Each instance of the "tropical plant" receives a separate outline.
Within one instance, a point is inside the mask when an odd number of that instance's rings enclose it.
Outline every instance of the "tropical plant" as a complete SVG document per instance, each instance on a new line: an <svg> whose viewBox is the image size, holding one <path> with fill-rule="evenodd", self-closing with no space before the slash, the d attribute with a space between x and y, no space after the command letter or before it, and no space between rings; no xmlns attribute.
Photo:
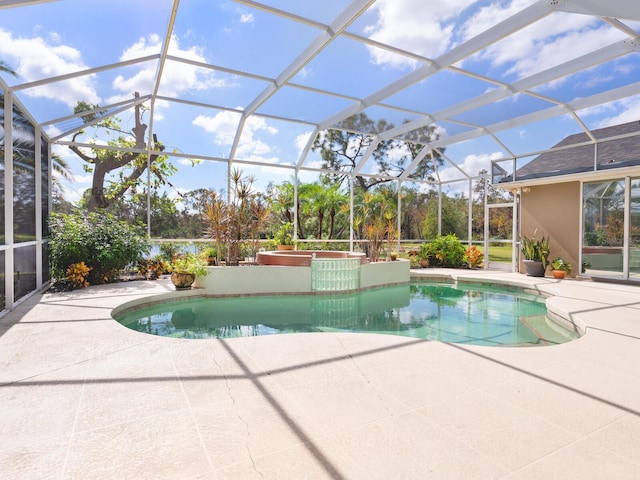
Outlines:
<svg viewBox="0 0 640 480"><path fill-rule="evenodd" d="M466 249L465 254L465 259L469 267L473 269L478 268L482 265L484 254L474 245Z"/></svg>
<svg viewBox="0 0 640 480"><path fill-rule="evenodd" d="M584 244L587 246L607 246L608 244L607 235L605 230L601 228L596 224L597 229L590 231L586 231L584 235Z"/></svg>
<svg viewBox="0 0 640 480"><path fill-rule="evenodd" d="M465 248L461 242L455 234L439 235L432 242L421 244L421 255L428 259L430 266L439 266L456 268L462 266L465 262Z"/></svg>
<svg viewBox="0 0 640 480"><path fill-rule="evenodd" d="M572 269L572 265L569 263L565 261L560 257L555 257L551 262L551 266L552 270L560 271L564 271L568 273L567 274L571 273Z"/></svg>
<svg viewBox="0 0 640 480"><path fill-rule="evenodd" d="M241 170L235 169L230 173L231 189L228 202L224 200L221 195L215 192L211 192L208 201L204 202L202 215L207 224L205 235L215 240L218 256L225 254L227 265L238 265L242 255L243 244L249 244L251 256L255 256L259 246L259 239L262 234L268 213L263 196L254 189L255 178L251 176L245 176Z"/></svg>
<svg viewBox="0 0 640 480"><path fill-rule="evenodd" d="M379 189L376 191L366 191L356 206L354 217L354 231L357 237L367 240L365 247L369 261L374 262L378 261L380 250L385 240L389 246L389 252L391 251L397 238L396 219L396 213L397 209L387 190L383 189ZM344 213L348 213L349 205L343 205L343 209Z"/></svg>
<svg viewBox="0 0 640 480"><path fill-rule="evenodd" d="M549 244L550 240L548 236L546 237L543 235L540 239L536 239L537 229L534 233L533 237L522 236L522 241L521 250L525 260L529 260L541 262L543 269L546 269L548 262L548 257L550 253L550 249Z"/></svg>
<svg viewBox="0 0 640 480"><path fill-rule="evenodd" d="M423 267L428 267L429 265L429 255L431 255L431 247L429 247L429 243L425 242L420 244L420 249L418 255L418 264Z"/></svg>
<svg viewBox="0 0 640 480"><path fill-rule="evenodd" d="M216 246L216 263L221 266L222 256L227 254L226 241L227 237L228 211L227 205L221 195L214 191L210 192L208 200L204 203L203 208L202 215L207 225L205 233L206 236L215 240Z"/></svg>
<svg viewBox="0 0 640 480"><path fill-rule="evenodd" d="M91 269L90 267L86 266L85 262L79 262L71 265L66 269L66 277L69 281L73 289L80 288L86 288L90 285L87 278Z"/></svg>
<svg viewBox="0 0 640 480"><path fill-rule="evenodd" d="M202 257L206 260L209 265L214 265L216 262L217 254L217 250L214 246L210 246L205 248L204 248L201 253Z"/></svg>
<svg viewBox="0 0 640 480"><path fill-rule="evenodd" d="M15 77L19 76L18 75L16 71L9 65L5 62L4 61L0 61L0 72L2 72L7 73Z"/></svg>
<svg viewBox="0 0 640 480"><path fill-rule="evenodd" d="M293 225L288 222L284 222L277 231L274 236L274 240L277 245L286 245L284 246L294 245L293 234Z"/></svg>
<svg viewBox="0 0 640 480"><path fill-rule="evenodd" d="M420 267L420 258L418 255L407 253L400 253L398 257L403 258L409 260L411 269L415 269Z"/></svg>
<svg viewBox="0 0 640 480"><path fill-rule="evenodd" d="M397 258L397 252L392 251L396 245L399 234L396 224L396 220L397 216L395 212L390 209L386 209L383 215L385 222L385 232L387 247L387 258L393 260L392 256L395 253L395 257Z"/></svg>
<svg viewBox="0 0 640 480"><path fill-rule="evenodd" d="M111 215L93 212L85 213L65 214L51 213L49 222L50 232L49 248L52 274L55 278L61 279L65 277L67 268L72 265L83 262L91 269L87 279L92 285L110 282L117 278L120 271L130 265L135 265L139 258L146 256L151 249L143 227L119 221Z"/></svg>
<svg viewBox="0 0 640 480"><path fill-rule="evenodd" d="M139 259L136 266L136 270L138 274L148 279L155 279L157 278L168 270L168 264L165 260L161 255L158 255L153 258Z"/></svg>
<svg viewBox="0 0 640 480"><path fill-rule="evenodd" d="M206 276L208 273L206 261L199 255L192 253L188 253L177 257L168 265L168 270L172 273L184 273L199 276Z"/></svg>

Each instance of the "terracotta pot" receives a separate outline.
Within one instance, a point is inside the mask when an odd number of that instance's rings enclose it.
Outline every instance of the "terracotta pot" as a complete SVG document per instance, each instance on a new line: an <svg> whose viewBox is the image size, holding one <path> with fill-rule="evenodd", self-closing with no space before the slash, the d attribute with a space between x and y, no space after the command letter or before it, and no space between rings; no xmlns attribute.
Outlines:
<svg viewBox="0 0 640 480"><path fill-rule="evenodd" d="M564 279L566 275L567 272L563 270L552 270L553 276L556 279Z"/></svg>
<svg viewBox="0 0 640 480"><path fill-rule="evenodd" d="M427 268L429 265L428 259L424 258L420 260L420 264L422 268Z"/></svg>
<svg viewBox="0 0 640 480"><path fill-rule="evenodd" d="M278 249L281 250L293 250L295 249L295 245L278 245Z"/></svg>
<svg viewBox="0 0 640 480"><path fill-rule="evenodd" d="M182 272L173 272L171 275L171 280L174 285L177 289L187 289L191 287L195 280L195 274L188 273Z"/></svg>

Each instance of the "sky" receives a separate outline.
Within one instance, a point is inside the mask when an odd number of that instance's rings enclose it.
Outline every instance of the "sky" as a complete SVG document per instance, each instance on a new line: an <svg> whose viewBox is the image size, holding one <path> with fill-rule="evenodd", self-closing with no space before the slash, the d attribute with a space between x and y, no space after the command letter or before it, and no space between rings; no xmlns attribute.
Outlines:
<svg viewBox="0 0 640 480"><path fill-rule="evenodd" d="M337 38L294 75L291 82L308 88L283 87L247 120L234 157L262 165L242 165L244 173L255 175L257 188L291 179L293 170L279 167L296 165L315 125L354 104L354 98L365 98L419 70L424 65L416 56L437 59L499 22L535 3L531 0L378 0L346 30L354 35ZM158 101L154 106L153 131L168 149L193 157L226 158L231 150L242 110L247 108L319 35L318 24L331 24L350 3L345 0L302 1L296 0L264 0L264 5L309 18L312 22L298 23L247 3L222 0L183 0L179 5L168 54L190 60L192 64L167 61L158 94L194 103ZM153 92L158 62L136 60L161 52L173 3L167 0L63 0L0 10L0 60L14 68L19 77L1 76L10 87L118 62L135 62L69 80L19 90L17 97L40 123L68 117L79 100L104 106L130 99L137 90L143 95ZM511 84L575 58L628 39L630 34L590 15L557 12L453 64L454 69L439 71L382 100L382 105L368 107L365 111L373 119L384 119L398 125L426 113L433 114L497 88L488 78ZM459 114L453 122L438 122L438 132L445 138L468 132L472 125L490 125L551 107L548 97L567 102L640 82L640 59L637 51L534 88L533 95L518 95ZM565 115L500 130L495 137L486 136L446 146L447 159L472 176L509 152L520 155L549 148L566 136L581 131L574 117ZM200 188L222 189L226 186L227 164L208 160L193 164L189 158L171 158L180 171L171 180L177 193ZM577 112L581 121L591 129L640 119L640 97L635 95ZM53 150L69 162L76 181L65 185L66 198L74 202L90 184L91 176L83 170L81 161L65 146L55 145ZM356 41L357 35L417 54L411 57ZM443 182L465 178L449 163L439 173ZM75 123L68 121L47 125L47 133L53 137ZM132 109L119 115L126 131L134 125ZM638 34L640 22L624 18L624 24ZM304 165L319 166L318 155L311 153ZM339 98L320 94L317 89L340 93ZM313 181L318 174L306 173L301 180ZM224 68L200 69L201 63ZM467 181L447 187L456 190ZM147 111L144 123L151 123ZM473 75L457 73L456 68Z"/></svg>

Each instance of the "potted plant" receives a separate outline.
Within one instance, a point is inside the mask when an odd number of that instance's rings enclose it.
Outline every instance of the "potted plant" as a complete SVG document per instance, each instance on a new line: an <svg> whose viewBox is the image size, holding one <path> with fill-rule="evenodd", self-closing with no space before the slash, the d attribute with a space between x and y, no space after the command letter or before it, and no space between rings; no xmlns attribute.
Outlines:
<svg viewBox="0 0 640 480"><path fill-rule="evenodd" d="M206 261L209 266L216 266L217 250L214 246L210 246L205 248L202 252L202 256Z"/></svg>
<svg viewBox="0 0 640 480"><path fill-rule="evenodd" d="M419 254L420 260L420 266L423 268L427 268L429 265L429 260L428 260L430 253L430 249L429 244L425 242L420 245L420 250Z"/></svg>
<svg viewBox="0 0 640 480"><path fill-rule="evenodd" d="M274 239L277 245L279 250L293 250L295 246L293 238L293 225L289 222L284 222L280 227L276 233Z"/></svg>
<svg viewBox="0 0 640 480"><path fill-rule="evenodd" d="M524 257L524 263L527 275L537 277L544 277L547 266L549 253L550 253L549 242L549 237L542 236L539 240L535 237L537 230L531 238L524 236L522 237L521 250Z"/></svg>
<svg viewBox="0 0 640 480"><path fill-rule="evenodd" d="M552 271L554 278L561 279L565 278L566 275L571 273L572 269L572 265L564 260L560 257L556 257L556 258L552 260L551 265Z"/></svg>
<svg viewBox="0 0 640 480"><path fill-rule="evenodd" d="M175 258L168 267L171 272L171 281L177 289L185 289L190 288L195 280L196 276L204 276L208 273L204 259L197 255L192 253L189 253Z"/></svg>

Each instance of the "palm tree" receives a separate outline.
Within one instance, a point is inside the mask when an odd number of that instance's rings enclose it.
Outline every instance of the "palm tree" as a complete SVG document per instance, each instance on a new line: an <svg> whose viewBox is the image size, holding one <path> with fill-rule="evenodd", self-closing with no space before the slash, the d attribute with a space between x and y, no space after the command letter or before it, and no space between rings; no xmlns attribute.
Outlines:
<svg viewBox="0 0 640 480"><path fill-rule="evenodd" d="M15 77L19 76L18 75L16 71L11 68L8 64L0 60L0 72L7 73Z"/></svg>
<svg viewBox="0 0 640 480"><path fill-rule="evenodd" d="M16 134L13 141L14 159L14 167L19 171L26 172L30 171L33 172L33 160L35 149L34 129L30 121L23 112L14 105L12 118ZM57 154L52 154L52 169L62 178L68 181L73 181L73 175L66 161L62 157ZM0 61L0 73L6 73L14 77L18 77L18 73L4 61ZM64 189L58 177L53 178L55 189L56 187L61 193ZM4 96L0 91L0 104L4 104ZM0 110L2 113L0 120L4 124L4 110Z"/></svg>
<svg viewBox="0 0 640 480"><path fill-rule="evenodd" d="M335 223L336 217L342 210L343 205L348 205L349 200L347 195L341 191L339 185L332 185L327 191L326 199L327 201L327 206L329 210L329 227L328 238L335 238L336 233L335 228ZM340 234L340 231L336 232Z"/></svg>

